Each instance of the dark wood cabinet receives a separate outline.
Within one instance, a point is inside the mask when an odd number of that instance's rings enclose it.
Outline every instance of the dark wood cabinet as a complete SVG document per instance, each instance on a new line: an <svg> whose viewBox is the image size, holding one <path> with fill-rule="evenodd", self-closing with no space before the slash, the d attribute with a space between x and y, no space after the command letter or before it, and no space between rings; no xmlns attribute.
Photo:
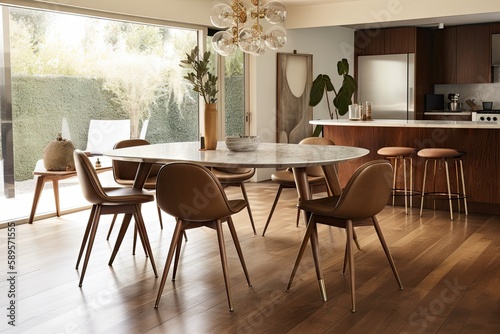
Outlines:
<svg viewBox="0 0 500 334"><path fill-rule="evenodd" d="M457 84L468 83L491 83L491 34L490 25L483 25L459 26L457 28Z"/></svg>
<svg viewBox="0 0 500 334"><path fill-rule="evenodd" d="M435 84L449 84L457 82L457 27L450 27L444 29L436 30L433 34L433 80Z"/></svg>
<svg viewBox="0 0 500 334"><path fill-rule="evenodd" d="M451 27L435 31L433 35L433 78L435 84L456 84L479 83L491 83L491 29L489 24L483 24L481 25L471 25Z"/></svg>
<svg viewBox="0 0 500 334"><path fill-rule="evenodd" d="M354 39L355 53L358 55L377 55L384 54L384 30L379 28L375 29L367 29L359 30L355 31Z"/></svg>
<svg viewBox="0 0 500 334"><path fill-rule="evenodd" d="M401 28L394 28L384 29L384 54L416 53L416 27L403 27Z"/></svg>
<svg viewBox="0 0 500 334"><path fill-rule="evenodd" d="M355 43L355 51L357 55L378 55L391 54L412 53L416 52L416 27L399 27L401 28L371 29L367 29L357 30L355 33L354 45Z"/></svg>

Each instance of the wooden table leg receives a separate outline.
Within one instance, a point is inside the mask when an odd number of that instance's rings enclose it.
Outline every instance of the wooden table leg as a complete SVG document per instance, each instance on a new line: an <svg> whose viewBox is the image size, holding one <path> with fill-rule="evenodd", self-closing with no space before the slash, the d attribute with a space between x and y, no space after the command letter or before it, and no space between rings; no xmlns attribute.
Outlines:
<svg viewBox="0 0 500 334"><path fill-rule="evenodd" d="M333 196L337 196L341 194L342 190L339 179L338 178L338 174L336 166L336 164L332 164L330 165L323 165L322 167L328 187L330 188L331 193Z"/></svg>
<svg viewBox="0 0 500 334"><path fill-rule="evenodd" d="M53 185L53 189L55 201L56 211L56 216L59 217L60 217L60 209L59 194L58 179L53 179L52 181Z"/></svg>
<svg viewBox="0 0 500 334"><path fill-rule="evenodd" d="M45 177L42 175L38 175L36 178L36 182L33 200L32 206L28 222L32 225L34 218L36 210L42 190L43 190L45 182L46 182Z"/></svg>
<svg viewBox="0 0 500 334"><path fill-rule="evenodd" d="M292 168L298 194L299 199L306 200L312 199L312 197L309 184L307 177L307 172L305 167L295 167L293 168Z"/></svg>

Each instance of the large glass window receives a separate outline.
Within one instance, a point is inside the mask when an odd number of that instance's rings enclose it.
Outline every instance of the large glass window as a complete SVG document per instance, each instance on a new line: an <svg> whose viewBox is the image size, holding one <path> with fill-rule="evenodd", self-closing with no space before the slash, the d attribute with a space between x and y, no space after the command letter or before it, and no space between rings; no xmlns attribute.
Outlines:
<svg viewBox="0 0 500 334"><path fill-rule="evenodd" d="M9 22L2 22L4 67L2 75L5 81L4 101L12 101L11 108L2 108L1 146L0 155L0 199L2 206L0 222L28 216L34 189L33 170L43 156L44 147L60 133L72 141L75 147L84 150L87 144L89 124L91 119L129 119L131 124L130 134L133 139L143 135L150 143L198 140L198 98L184 78L184 71L179 65L180 61L198 42L198 30L104 19L37 10L3 7L9 11ZM39 204L37 213L54 210L52 194L43 193L42 197L48 201L47 205ZM75 185L76 179L59 185L63 188ZM76 205L71 201L61 201L61 205ZM81 193L79 188L73 195ZM10 199L6 207L2 204Z"/></svg>
<svg viewBox="0 0 500 334"><path fill-rule="evenodd" d="M213 64L218 64L216 71L217 71L222 88L220 92L221 97L217 107L221 112L221 136L246 135L249 120L246 116L245 91L245 69L244 54L239 48L231 56L222 57L215 52L212 47L211 38L207 39L207 49L210 50L213 58Z"/></svg>

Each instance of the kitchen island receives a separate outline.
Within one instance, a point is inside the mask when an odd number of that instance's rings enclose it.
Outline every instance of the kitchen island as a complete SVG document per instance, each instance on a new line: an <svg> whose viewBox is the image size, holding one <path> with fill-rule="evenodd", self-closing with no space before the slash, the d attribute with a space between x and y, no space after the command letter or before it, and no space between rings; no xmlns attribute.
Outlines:
<svg viewBox="0 0 500 334"><path fill-rule="evenodd" d="M467 152L463 159L467 194L470 213L480 213L500 215L500 174L498 170L500 165L500 122L450 121L420 120L384 120L362 121L338 120L314 120L309 123L316 125L323 125L323 136L332 140L338 145L354 146L369 149L370 153L365 157L344 163L339 166L339 178L343 187L350 176L358 166L367 161L382 158L376 153L379 148L387 146L409 146L418 149L435 147L452 148ZM414 156L414 180L415 190L420 191L422 187L423 169L423 159ZM436 208L448 210L447 201L436 201ZM420 206L420 197L415 197L414 206ZM445 183L437 183L436 187L445 187ZM432 203L425 203L425 207L431 207Z"/></svg>

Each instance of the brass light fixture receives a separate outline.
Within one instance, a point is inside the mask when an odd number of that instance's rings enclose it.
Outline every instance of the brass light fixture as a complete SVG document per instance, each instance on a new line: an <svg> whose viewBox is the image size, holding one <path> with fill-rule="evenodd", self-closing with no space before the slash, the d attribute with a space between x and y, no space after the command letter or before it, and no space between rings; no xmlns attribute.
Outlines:
<svg viewBox="0 0 500 334"><path fill-rule="evenodd" d="M229 55L238 47L244 52L254 55L261 55L269 48L275 50L280 48L285 45L287 38L286 31L283 27L278 25L286 19L287 12L283 3L279 1L272 1L263 6L260 0L251 0L251 6L246 5L243 0L232 0L230 5L222 3L215 5L212 9L210 17L212 24L219 28L228 28L227 30L217 32L212 38L214 50L223 56ZM264 29L262 25L263 21L267 21L273 26L264 33Z"/></svg>

